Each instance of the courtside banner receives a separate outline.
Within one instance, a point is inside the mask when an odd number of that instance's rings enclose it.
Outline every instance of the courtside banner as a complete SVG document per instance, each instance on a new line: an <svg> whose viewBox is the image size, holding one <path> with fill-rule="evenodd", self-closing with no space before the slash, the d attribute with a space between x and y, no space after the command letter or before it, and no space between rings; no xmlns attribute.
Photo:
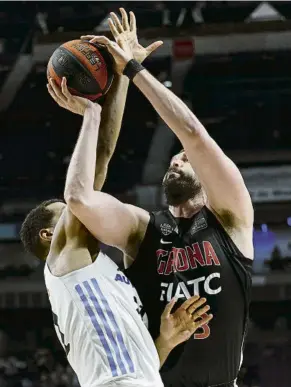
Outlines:
<svg viewBox="0 0 291 387"><path fill-rule="evenodd" d="M275 202L287 201L291 201L291 165L283 165L285 166L271 167L265 167L251 168L241 169L241 172L245 181L247 187L254 203Z"/></svg>

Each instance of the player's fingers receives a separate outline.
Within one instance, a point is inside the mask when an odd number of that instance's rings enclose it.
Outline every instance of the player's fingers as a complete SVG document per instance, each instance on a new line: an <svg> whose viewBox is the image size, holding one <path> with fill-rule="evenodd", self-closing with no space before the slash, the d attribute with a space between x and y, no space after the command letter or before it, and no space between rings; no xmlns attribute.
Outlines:
<svg viewBox="0 0 291 387"><path fill-rule="evenodd" d="M113 12L111 12L110 15L111 18L114 23L116 28L119 33L122 33L123 32L123 28L117 15Z"/></svg>
<svg viewBox="0 0 291 387"><path fill-rule="evenodd" d="M199 318L209 311L210 308L209 305L207 305L202 308L198 309L192 316L194 322L197 318Z"/></svg>
<svg viewBox="0 0 291 387"><path fill-rule="evenodd" d="M170 315L174 305L176 303L176 299L174 297L166 306L162 315L163 318L168 318Z"/></svg>
<svg viewBox="0 0 291 387"><path fill-rule="evenodd" d="M115 25L111 18L108 19L109 26L113 36L115 37L113 38L117 38L119 35L119 33L115 26Z"/></svg>
<svg viewBox="0 0 291 387"><path fill-rule="evenodd" d="M190 314L192 314L206 302L206 298L200 298L200 299L195 302L195 301L190 304L187 310L187 312Z"/></svg>
<svg viewBox="0 0 291 387"><path fill-rule="evenodd" d="M122 26L125 31L129 31L130 29L128 18L128 17L127 13L124 8L121 8L119 9L122 16Z"/></svg>
<svg viewBox="0 0 291 387"><path fill-rule="evenodd" d="M207 315L205 315L201 320L194 323L195 325L195 330L203 326L204 325L209 323L209 322L213 317L213 315L211 314Z"/></svg>
<svg viewBox="0 0 291 387"><path fill-rule="evenodd" d="M69 100L70 100L72 96L68 89L67 85L67 81L65 77L62 78L61 86L62 92L65 97Z"/></svg>
<svg viewBox="0 0 291 387"><path fill-rule="evenodd" d="M188 311L188 308L194 303L198 301L200 297L197 295L191 297L190 298L183 302L183 303L180 307L180 309L185 309L183 310Z"/></svg>
<svg viewBox="0 0 291 387"><path fill-rule="evenodd" d="M107 37L103 36L94 36L94 38L89 41L92 43L98 43L106 45L106 46L110 45L111 42Z"/></svg>
<svg viewBox="0 0 291 387"><path fill-rule="evenodd" d="M137 28L136 27L136 19L135 15L131 10L130 13L130 30L134 32L136 32Z"/></svg>
<svg viewBox="0 0 291 387"><path fill-rule="evenodd" d="M155 42L150 45L146 48L147 54L149 55L162 45L163 45L163 41L158 41L156 42Z"/></svg>
<svg viewBox="0 0 291 387"><path fill-rule="evenodd" d="M49 83L48 82L47 87L48 91L51 96L57 104L63 107L62 101L57 97L53 89Z"/></svg>
<svg viewBox="0 0 291 387"><path fill-rule="evenodd" d="M90 40L94 38L96 36L94 35L83 35L79 38L82 40Z"/></svg>
<svg viewBox="0 0 291 387"><path fill-rule="evenodd" d="M66 98L63 94L61 90L57 85L53 79L51 77L49 80L49 83L53 90L59 100L65 103L66 102Z"/></svg>

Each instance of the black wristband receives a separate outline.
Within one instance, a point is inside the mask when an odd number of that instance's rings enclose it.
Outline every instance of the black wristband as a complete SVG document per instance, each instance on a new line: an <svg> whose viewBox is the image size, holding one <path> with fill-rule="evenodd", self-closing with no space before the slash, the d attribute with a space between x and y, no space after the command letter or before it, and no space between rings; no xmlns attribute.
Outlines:
<svg viewBox="0 0 291 387"><path fill-rule="evenodd" d="M123 74L126 76L132 81L137 74L145 68L140 64L140 63L133 59L126 64L126 65L123 71Z"/></svg>

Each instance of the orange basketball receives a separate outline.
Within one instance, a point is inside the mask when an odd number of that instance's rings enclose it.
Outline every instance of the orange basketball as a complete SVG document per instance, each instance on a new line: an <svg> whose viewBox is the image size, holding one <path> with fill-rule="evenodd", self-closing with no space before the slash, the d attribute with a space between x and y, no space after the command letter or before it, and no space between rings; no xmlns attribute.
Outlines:
<svg viewBox="0 0 291 387"><path fill-rule="evenodd" d="M99 45L93 44L87 41L78 40L74 40L65 43L55 50L50 59L47 68L47 76L53 78L60 87L62 77L66 77L68 87L71 93L88 99L94 101L106 94L112 83L114 75L113 68L113 58L105 48Z"/></svg>

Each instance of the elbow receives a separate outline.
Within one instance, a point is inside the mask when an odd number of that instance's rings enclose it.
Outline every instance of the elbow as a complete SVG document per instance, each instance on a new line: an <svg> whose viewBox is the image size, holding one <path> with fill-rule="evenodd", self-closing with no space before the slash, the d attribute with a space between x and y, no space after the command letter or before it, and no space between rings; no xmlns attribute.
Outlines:
<svg viewBox="0 0 291 387"><path fill-rule="evenodd" d="M109 162L113 155L115 148L110 142L110 141L104 139L100 139L98 143L97 150L97 162L98 164L98 160L101 165L108 165Z"/></svg>
<svg viewBox="0 0 291 387"><path fill-rule="evenodd" d="M70 210L75 214L79 212L85 206L87 201L85 197L84 196L70 190L66 190L64 194L64 198L67 205Z"/></svg>
<svg viewBox="0 0 291 387"><path fill-rule="evenodd" d="M187 117L188 118L184 120L179 122L180 132L179 130L180 134L176 133L178 136L181 142L183 141L187 142L191 142L191 146L199 143L207 134L207 132L205 128L201 122L197 119L197 117L191 114L191 116Z"/></svg>
<svg viewBox="0 0 291 387"><path fill-rule="evenodd" d="M191 144L191 149L198 148L199 148L208 141L209 141L210 137L202 124L193 124L187 126L186 135L184 139L183 139L188 145Z"/></svg>

